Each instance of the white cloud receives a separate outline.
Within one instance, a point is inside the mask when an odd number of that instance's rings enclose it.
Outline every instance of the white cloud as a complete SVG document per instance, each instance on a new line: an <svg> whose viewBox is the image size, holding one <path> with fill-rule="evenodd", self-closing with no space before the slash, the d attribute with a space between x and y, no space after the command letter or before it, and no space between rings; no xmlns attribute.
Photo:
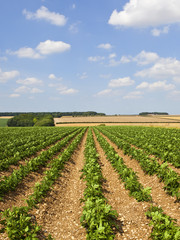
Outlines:
<svg viewBox="0 0 180 240"><path fill-rule="evenodd" d="M76 5L74 3L72 6L72 9L75 9L76 7Z"/></svg>
<svg viewBox="0 0 180 240"><path fill-rule="evenodd" d="M8 50L7 53L11 55L16 55L20 58L25 58L38 59L42 58L46 55L57 53L61 53L70 49L71 47L71 45L63 42L61 41L57 41L47 40L44 42L40 42L36 48L35 49L27 47L23 47L18 50L13 52L13 51Z"/></svg>
<svg viewBox="0 0 180 240"><path fill-rule="evenodd" d="M54 88L58 91L59 94L64 95L69 95L77 93L78 91L77 89L69 88L61 83L51 83L47 86Z"/></svg>
<svg viewBox="0 0 180 240"><path fill-rule="evenodd" d="M15 98L20 97L20 94L12 93L14 94L10 94L9 97L11 98Z"/></svg>
<svg viewBox="0 0 180 240"><path fill-rule="evenodd" d="M134 91L127 94L127 95L122 98L126 99L137 99L142 98L143 93L139 91Z"/></svg>
<svg viewBox="0 0 180 240"><path fill-rule="evenodd" d="M153 52L147 52L143 50L144 51L142 51L137 55L135 57L131 56L122 56L120 62L122 63L137 62L137 64L142 65L147 65L158 61L160 58L157 53Z"/></svg>
<svg viewBox="0 0 180 240"><path fill-rule="evenodd" d="M161 29L159 29L155 28L151 30L151 34L156 37L160 36L162 34L167 34L169 31L169 26L166 26Z"/></svg>
<svg viewBox="0 0 180 240"><path fill-rule="evenodd" d="M112 89L107 89L103 90L97 93L95 96L102 96L107 95L112 92Z"/></svg>
<svg viewBox="0 0 180 240"><path fill-rule="evenodd" d="M115 87L120 87L129 86L134 84L134 80L131 80L130 77L124 77L126 78L122 78L114 79L110 80L109 84L107 85L110 87L117 88Z"/></svg>
<svg viewBox="0 0 180 240"><path fill-rule="evenodd" d="M121 64L121 60L119 61L115 60L114 58L110 58L108 66L113 67L117 66Z"/></svg>
<svg viewBox="0 0 180 240"><path fill-rule="evenodd" d="M37 94L35 93L40 93L44 92L44 91L38 88L32 88L31 90L30 88L30 93Z"/></svg>
<svg viewBox="0 0 180 240"><path fill-rule="evenodd" d="M64 95L69 95L74 94L78 92L78 90L72 88L68 88L64 87L65 88L59 89L58 88L59 94Z"/></svg>
<svg viewBox="0 0 180 240"><path fill-rule="evenodd" d="M15 70L7 72L2 72L1 68L0 70L0 83L4 83L11 79L15 78L15 77L19 76L20 72L19 74L19 71Z"/></svg>
<svg viewBox="0 0 180 240"><path fill-rule="evenodd" d="M16 55L20 58L24 58L39 59L43 57L37 52L35 52L37 51L33 49L28 47L23 47L18 50L13 52L14 51L9 51L8 49L7 53L11 55Z"/></svg>
<svg viewBox="0 0 180 240"><path fill-rule="evenodd" d="M141 84L136 87L136 89L147 89L151 91L161 90L170 91L168 90L172 90L176 87L172 84L166 84L166 82L164 81L156 81L158 82L150 83L146 82L142 82Z"/></svg>
<svg viewBox="0 0 180 240"><path fill-rule="evenodd" d="M147 52L143 50L143 51L140 52L136 57L132 58L132 60L137 62L140 65L148 65L148 64L156 62L159 58L158 54L154 52Z"/></svg>
<svg viewBox="0 0 180 240"><path fill-rule="evenodd" d="M29 85L42 85L43 81L42 83L42 80L36 79L38 78L30 77L32 78L20 79L16 81L18 84Z"/></svg>
<svg viewBox="0 0 180 240"><path fill-rule="evenodd" d="M51 74L47 77L50 79L56 79L56 76L53 74Z"/></svg>
<svg viewBox="0 0 180 240"><path fill-rule="evenodd" d="M43 55L47 55L55 53L60 53L68 50L72 47L70 45L61 41L55 41L47 40L44 42L40 42L40 44L36 47L36 51L37 50Z"/></svg>
<svg viewBox="0 0 180 240"><path fill-rule="evenodd" d="M108 43L104 44L102 44L98 45L98 48L102 48L103 49L108 50L112 48L112 45Z"/></svg>
<svg viewBox="0 0 180 240"><path fill-rule="evenodd" d="M67 19L64 15L58 14L60 13L50 12L45 6L41 6L35 13L27 11L25 8L23 11L24 16L25 14L26 19L30 20L31 19L44 20L54 25L59 26L64 26L66 24L67 20Z"/></svg>
<svg viewBox="0 0 180 240"><path fill-rule="evenodd" d="M134 75L136 76L144 78L144 77L149 78L166 78L164 79L172 78L173 80L177 80L177 78L180 78L180 61L174 58L160 58L151 68L145 69L141 71L139 71Z"/></svg>
<svg viewBox="0 0 180 240"><path fill-rule="evenodd" d="M131 58L132 57L122 56L120 60L120 63L127 63L131 62Z"/></svg>
<svg viewBox="0 0 180 240"><path fill-rule="evenodd" d="M91 56L89 58L88 56L88 61L94 62L98 62L104 60L105 58L106 57L98 56L93 56L95 57Z"/></svg>
<svg viewBox="0 0 180 240"><path fill-rule="evenodd" d="M116 57L116 53L112 53L110 54L109 55L110 60L111 59Z"/></svg>
<svg viewBox="0 0 180 240"><path fill-rule="evenodd" d="M122 11L119 12L116 10L113 11L108 22L110 24L116 26L137 27L143 27L156 26L166 24L179 23L180 21L180 11L179 13L180 5L180 1L178 0L144 0L129 0L129 2L125 4Z"/></svg>
<svg viewBox="0 0 180 240"><path fill-rule="evenodd" d="M30 91L30 88L29 88L25 86L23 86L16 88L14 91L14 92L19 93L26 93Z"/></svg>
<svg viewBox="0 0 180 240"><path fill-rule="evenodd" d="M43 91L43 90L36 88L31 88L26 86L22 86L17 88L13 91L16 93L26 94L27 93L34 93L32 94L37 93L42 93Z"/></svg>

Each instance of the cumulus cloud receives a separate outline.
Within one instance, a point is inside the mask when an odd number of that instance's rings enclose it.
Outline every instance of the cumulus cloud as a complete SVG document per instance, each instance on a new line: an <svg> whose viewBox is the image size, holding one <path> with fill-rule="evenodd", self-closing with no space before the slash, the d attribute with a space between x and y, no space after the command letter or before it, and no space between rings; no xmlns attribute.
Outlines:
<svg viewBox="0 0 180 240"><path fill-rule="evenodd" d="M158 54L154 52L147 52L143 50L144 51L142 51L135 57L131 59L136 62L140 65L146 65L156 62L159 58Z"/></svg>
<svg viewBox="0 0 180 240"><path fill-rule="evenodd" d="M146 27L162 25L166 24L179 23L180 21L180 11L179 13L180 5L180 1L178 0L144 0L129 0L129 2L125 4L122 11L119 12L116 10L113 11L109 19L108 23L115 26L136 27L140 28L142 27Z"/></svg>
<svg viewBox="0 0 180 240"><path fill-rule="evenodd" d="M171 78L176 81L179 77L180 79L180 61L174 58L160 58L152 67L139 71L136 74L135 72L135 76L141 77L144 78L144 77L149 78L167 78L165 79Z"/></svg>
<svg viewBox="0 0 180 240"><path fill-rule="evenodd" d="M139 91L134 91L129 93L122 98L126 99L137 99L142 98L143 93Z"/></svg>
<svg viewBox="0 0 180 240"><path fill-rule="evenodd" d="M20 72L19 74L19 71L15 70L7 72L3 72L0 68L0 83L4 83L11 79L13 79L18 76L19 76Z"/></svg>
<svg viewBox="0 0 180 240"><path fill-rule="evenodd" d="M69 95L77 93L79 91L76 89L71 88L63 87L65 88L58 89L59 94L64 95Z"/></svg>
<svg viewBox="0 0 180 240"><path fill-rule="evenodd" d="M131 62L131 58L132 57L122 56L120 60L120 63L127 63Z"/></svg>
<svg viewBox="0 0 180 240"><path fill-rule="evenodd" d="M66 51L70 49L71 47L71 45L61 41L57 41L47 40L44 42L40 42L36 48L35 49L28 47L23 47L16 51L12 51L8 50L7 53L11 55L15 55L19 57L20 58L24 58L39 59L44 57L44 56L56 53L61 53Z"/></svg>
<svg viewBox="0 0 180 240"><path fill-rule="evenodd" d="M109 82L108 86L113 88L120 87L129 86L134 84L134 80L130 80L132 79L129 77L124 77L126 78L121 78L109 80L111 81Z"/></svg>
<svg viewBox="0 0 180 240"><path fill-rule="evenodd" d="M47 77L50 79L56 79L56 76L53 74L51 74Z"/></svg>
<svg viewBox="0 0 180 240"><path fill-rule="evenodd" d="M163 90L167 91L172 90L176 87L172 84L167 84L166 81L156 81L158 82L150 83L146 82L142 82L141 84L136 87L136 89L147 89L151 91L159 90Z"/></svg>
<svg viewBox="0 0 180 240"><path fill-rule="evenodd" d="M32 77L29 78L24 79L20 79L16 81L18 84L29 85L42 85L43 82L41 82L43 81L36 78Z"/></svg>
<svg viewBox="0 0 180 240"><path fill-rule="evenodd" d="M103 49L108 50L112 48L112 45L108 43L104 44L100 44L99 43L98 48L102 48Z"/></svg>
<svg viewBox="0 0 180 240"><path fill-rule="evenodd" d="M94 62L98 62L104 60L105 58L106 57L98 56L93 56L95 57L91 56L89 58L88 56L88 61Z"/></svg>
<svg viewBox="0 0 180 240"><path fill-rule="evenodd" d="M116 53L112 53L110 54L109 55L110 60L111 59L116 57Z"/></svg>
<svg viewBox="0 0 180 240"><path fill-rule="evenodd" d="M156 37L160 36L162 34L167 34L169 31L169 26L166 26L161 29L155 28L154 27L151 31L151 34Z"/></svg>
<svg viewBox="0 0 180 240"><path fill-rule="evenodd" d="M139 65L147 65L155 62L159 60L160 58L157 53L153 52L149 52L142 50L141 52L134 57L132 56L122 56L120 62L123 63L135 62Z"/></svg>
<svg viewBox="0 0 180 240"><path fill-rule="evenodd" d="M50 12L45 6L41 6L35 13L28 11L25 8L23 11L23 15L25 15L26 19L31 20L29 19L36 20L44 20L54 25L59 26L64 26L66 24L67 20L67 19L64 15L58 14L60 13Z"/></svg>
<svg viewBox="0 0 180 240"><path fill-rule="evenodd" d="M16 93L20 93L18 94L22 93L21 94L31 93L35 94L33 93L41 93L44 91L38 88L33 88L25 86L22 86L17 88L13 91Z"/></svg>
<svg viewBox="0 0 180 240"><path fill-rule="evenodd" d="M73 88L69 88L61 83L60 82L58 83L50 83L48 86L56 89L60 95L71 95L76 93L79 92L78 90Z"/></svg>
<svg viewBox="0 0 180 240"><path fill-rule="evenodd" d="M55 41L47 40L44 42L40 42L40 44L35 48L41 53L39 54L46 55L47 55L55 53L60 53L66 51L70 49L70 45L61 41Z"/></svg>
<svg viewBox="0 0 180 240"><path fill-rule="evenodd" d="M37 51L33 49L28 47L23 47L18 50L13 52L14 51L9 51L8 49L7 53L11 55L15 55L19 57L20 58L24 58L39 59L43 57L37 52L35 52Z"/></svg>
<svg viewBox="0 0 180 240"><path fill-rule="evenodd" d="M112 92L112 89L107 89L103 90L97 93L96 96L102 96L107 95Z"/></svg>

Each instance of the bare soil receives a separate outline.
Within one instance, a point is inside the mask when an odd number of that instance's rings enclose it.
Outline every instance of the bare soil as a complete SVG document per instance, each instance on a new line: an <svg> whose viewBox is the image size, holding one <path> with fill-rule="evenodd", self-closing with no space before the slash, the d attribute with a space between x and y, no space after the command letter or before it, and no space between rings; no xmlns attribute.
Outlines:
<svg viewBox="0 0 180 240"><path fill-rule="evenodd" d="M84 164L83 160L84 158L84 154L85 142L87 137L87 133L86 133L78 149L76 150L71 159L66 165L61 177L55 182L53 189L45 199L43 203L39 205L39 209L32 212L36 217L38 224L42 225L44 230L52 235L53 238L58 239L71 239L86 240L86 232L84 228L80 224L80 219L83 210L82 205L80 201L83 197L83 193L85 188L85 184L82 179L80 179L82 169Z"/></svg>

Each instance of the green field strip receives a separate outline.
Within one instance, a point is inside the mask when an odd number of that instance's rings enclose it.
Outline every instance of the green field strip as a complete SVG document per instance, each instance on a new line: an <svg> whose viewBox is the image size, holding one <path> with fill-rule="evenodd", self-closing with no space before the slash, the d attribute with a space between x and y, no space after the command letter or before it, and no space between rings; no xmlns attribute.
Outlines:
<svg viewBox="0 0 180 240"><path fill-rule="evenodd" d="M118 127L120 126L111 128L110 132L115 134L117 136L127 141L127 142L145 150L148 153L155 156L159 157L162 161L166 161L178 168L180 167L180 130L178 129L153 128L153 129L149 127ZM107 131L110 128L106 127Z"/></svg>
<svg viewBox="0 0 180 240"><path fill-rule="evenodd" d="M161 165L158 163L156 159L152 158L145 154L143 150L137 149L133 147L128 143L121 139L117 137L113 134L108 131L107 132L105 128L99 128L98 126L98 130L104 134L106 136L113 142L118 146L118 148L122 149L125 155L129 155L130 156L138 161L141 167L146 174L151 175L156 174L160 181L163 181L164 185L164 189L168 194L172 196L176 196L177 200L179 200L180 196L180 177L177 173L167 166L167 164L165 163Z"/></svg>
<svg viewBox="0 0 180 240"><path fill-rule="evenodd" d="M0 199L2 199L3 195L10 191L14 190L17 186L30 172L38 170L40 166L46 166L47 162L57 153L64 147L68 144L71 139L72 139L79 133L84 129L82 128L77 131L71 134L66 137L61 141L57 143L51 147L47 150L42 152L41 153L40 155L34 158L33 158L29 161L25 161L26 163L26 165L20 165L20 167L18 170L14 170L12 174L8 177L4 177L3 180L0 181Z"/></svg>
<svg viewBox="0 0 180 240"><path fill-rule="evenodd" d="M55 143L73 132L79 130L77 129L72 130L63 132L60 133L62 134L55 134L48 137L48 139L44 140L38 139L36 142L39 144L36 146L35 147L34 142L31 142L27 145L29 145L29 148L26 144L25 149L18 149L18 151L15 150L14 152L14 156L0 160L0 171L8 169L10 165L17 165L20 160L23 160L23 158L30 157L32 156L39 151ZM13 148L13 150L15 149L17 148Z"/></svg>

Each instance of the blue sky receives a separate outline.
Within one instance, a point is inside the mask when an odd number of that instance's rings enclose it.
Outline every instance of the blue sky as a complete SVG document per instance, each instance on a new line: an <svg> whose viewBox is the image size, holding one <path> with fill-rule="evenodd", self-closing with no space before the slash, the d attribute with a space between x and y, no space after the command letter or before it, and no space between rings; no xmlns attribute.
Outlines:
<svg viewBox="0 0 180 240"><path fill-rule="evenodd" d="M107 114L137 114L143 111L156 111L167 112L171 114L180 114L180 10L180 0L174 0L90 0L67 0L6 0L2 0L0 10L0 28L1 32L0 41L0 112L31 111L91 111L103 112Z"/></svg>

